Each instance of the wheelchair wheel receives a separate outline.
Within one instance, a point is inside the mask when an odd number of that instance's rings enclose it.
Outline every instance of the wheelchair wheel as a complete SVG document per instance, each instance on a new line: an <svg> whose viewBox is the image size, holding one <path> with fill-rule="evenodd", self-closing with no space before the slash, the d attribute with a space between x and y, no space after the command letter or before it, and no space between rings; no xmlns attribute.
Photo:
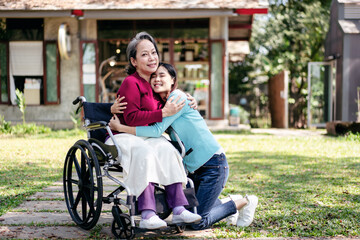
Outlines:
<svg viewBox="0 0 360 240"><path fill-rule="evenodd" d="M88 230L95 226L101 214L103 190L101 172L95 152L89 143L84 140L79 140L72 146L68 152L65 160L63 176L63 183L65 199L68 210L74 222L82 228Z"/></svg>
<svg viewBox="0 0 360 240"><path fill-rule="evenodd" d="M112 223L112 232L117 239L132 239L135 235L134 229L131 226L131 222L130 217L126 214L121 213L118 217L120 221L121 224L119 225L117 221L114 219Z"/></svg>
<svg viewBox="0 0 360 240"><path fill-rule="evenodd" d="M178 233L183 233L185 231L186 227L186 225L175 225L175 229L177 232Z"/></svg>

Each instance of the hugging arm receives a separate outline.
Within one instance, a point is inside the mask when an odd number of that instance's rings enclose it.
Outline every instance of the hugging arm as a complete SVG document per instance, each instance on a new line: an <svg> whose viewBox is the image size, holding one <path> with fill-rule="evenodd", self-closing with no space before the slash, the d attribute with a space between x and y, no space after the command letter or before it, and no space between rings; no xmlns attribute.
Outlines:
<svg viewBox="0 0 360 240"><path fill-rule="evenodd" d="M162 122L162 111L160 110L147 111L141 110L141 99L140 86L136 82L129 79L125 79L122 84L118 92L119 96L125 97L127 103L126 108L123 112L123 118L126 124L132 126L138 126L147 125L154 122ZM113 114L117 113L112 111L115 107L117 105L114 103L111 109Z"/></svg>
<svg viewBox="0 0 360 240"><path fill-rule="evenodd" d="M116 114L110 119L109 126L111 129L116 131L121 132L127 133L138 136L153 137L160 137L162 134L172 123L174 121L180 116L181 116L181 112L178 112L178 113L172 116L164 118L162 122L159 122L154 124L150 126L140 126L136 127L128 126L121 124L119 119Z"/></svg>
<svg viewBox="0 0 360 240"><path fill-rule="evenodd" d="M158 122L150 126L144 126L132 127L121 124L117 117L118 116L115 116L110 120L109 125L111 129L121 132L124 132L138 136L153 137L160 137L165 130L178 118L183 114L184 110L185 109L181 109L179 112L169 117L165 117L162 122ZM179 95L179 97L173 96L177 99L182 96ZM170 96L169 101L171 98Z"/></svg>
<svg viewBox="0 0 360 240"><path fill-rule="evenodd" d="M111 107L111 113L114 114L120 114L124 113L124 111L126 108L127 102L123 101L125 98L126 97L118 95L116 99L115 100L115 101Z"/></svg>
<svg viewBox="0 0 360 240"><path fill-rule="evenodd" d="M127 126L120 123L120 121L117 115L115 113L112 118L110 120L109 124L108 124L111 129L119 132L130 133L128 134L136 135L136 127Z"/></svg>
<svg viewBox="0 0 360 240"><path fill-rule="evenodd" d="M167 117L173 115L179 111L183 108L185 104L185 100L181 101L177 97L176 99L172 98L168 100L164 108L151 111L141 110L141 94L139 90L139 86L133 81L124 81L120 88L118 92L118 97L115 102L111 107L111 114L118 114L123 113L123 117L127 125L134 126L141 126L150 124L156 122L161 122L163 117ZM122 102L125 97L126 103Z"/></svg>

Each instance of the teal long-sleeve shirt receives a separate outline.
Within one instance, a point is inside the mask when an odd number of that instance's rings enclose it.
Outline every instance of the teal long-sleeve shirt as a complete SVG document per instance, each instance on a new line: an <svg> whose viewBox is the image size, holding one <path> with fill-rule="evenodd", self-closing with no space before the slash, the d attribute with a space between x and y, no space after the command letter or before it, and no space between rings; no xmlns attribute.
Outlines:
<svg viewBox="0 0 360 240"><path fill-rule="evenodd" d="M193 109L188 105L189 101L187 98L186 94L179 90L176 90L171 93L169 97L174 96L174 100L180 95L182 100L183 99L187 100L185 106L176 114L172 116L163 118L162 122L158 122L153 125L136 127L136 136L153 137L160 137L165 130L170 126L176 131L184 145L187 152L192 147L192 152L183 158L185 166L189 172L193 172L196 170L209 160L221 147L208 128L205 121L198 111Z"/></svg>

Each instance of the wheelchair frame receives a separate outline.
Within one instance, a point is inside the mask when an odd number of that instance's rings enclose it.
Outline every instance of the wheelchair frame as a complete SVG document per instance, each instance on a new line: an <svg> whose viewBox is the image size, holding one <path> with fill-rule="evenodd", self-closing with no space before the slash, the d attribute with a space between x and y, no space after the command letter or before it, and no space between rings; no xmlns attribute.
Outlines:
<svg viewBox="0 0 360 240"><path fill-rule="evenodd" d="M78 140L69 150L65 159L63 175L63 183L65 199L68 210L74 222L83 229L88 230L95 226L100 217L102 207L102 203L114 204L111 211L114 218L112 225L112 232L116 238L129 239L135 237L135 216L137 213L137 206L135 196L131 194L131 190L121 181L109 173L112 172L123 172L120 163L117 159L121 159L121 151L108 124L108 120L112 117L110 112L107 121L96 121L92 122L86 115L84 109L84 126L87 131L88 140ZM107 145L95 138L92 138L91 133L97 130L106 131L109 136L115 145ZM115 190L105 197L103 195L103 180L104 176L119 185ZM86 101L85 97L79 96L73 101L73 105L79 104L77 109L77 113L82 109ZM185 149L180 139L174 130L170 129L177 142L180 147L180 153L183 158L185 155ZM188 183L190 187L184 190L188 195L195 196L194 185L191 179L188 177ZM164 211L159 214L160 218L164 219L170 215L171 211L162 203L161 207ZM197 201L196 196L190 205L196 214ZM185 225L175 225L176 231L181 232L185 229ZM160 187L156 187L157 196L164 194L164 190ZM129 214L123 213L120 208L120 204L128 209ZM126 192L126 200L122 199L118 195L125 190ZM109 107L109 103L97 103L100 104L105 104ZM103 175L100 167L103 166Z"/></svg>

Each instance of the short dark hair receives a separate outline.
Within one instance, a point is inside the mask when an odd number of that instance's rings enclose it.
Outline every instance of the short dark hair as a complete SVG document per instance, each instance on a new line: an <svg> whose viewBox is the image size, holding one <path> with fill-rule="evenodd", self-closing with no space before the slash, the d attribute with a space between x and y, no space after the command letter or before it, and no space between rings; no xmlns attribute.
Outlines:
<svg viewBox="0 0 360 240"><path fill-rule="evenodd" d="M177 73L174 67L170 64L161 62L159 65L160 68L161 66L165 68L168 72L171 77L174 78L174 83L171 88L171 91L173 91L177 88L178 84L177 79Z"/></svg>
<svg viewBox="0 0 360 240"><path fill-rule="evenodd" d="M132 65L131 61L131 57L135 59L136 59L137 47L138 44L143 40L148 40L153 43L154 46L158 56L159 56L159 53L156 42L152 36L146 32L139 32L141 33L137 33L136 35L129 43L126 50L126 53L129 63L126 70L128 75L132 74L136 72L136 68Z"/></svg>

